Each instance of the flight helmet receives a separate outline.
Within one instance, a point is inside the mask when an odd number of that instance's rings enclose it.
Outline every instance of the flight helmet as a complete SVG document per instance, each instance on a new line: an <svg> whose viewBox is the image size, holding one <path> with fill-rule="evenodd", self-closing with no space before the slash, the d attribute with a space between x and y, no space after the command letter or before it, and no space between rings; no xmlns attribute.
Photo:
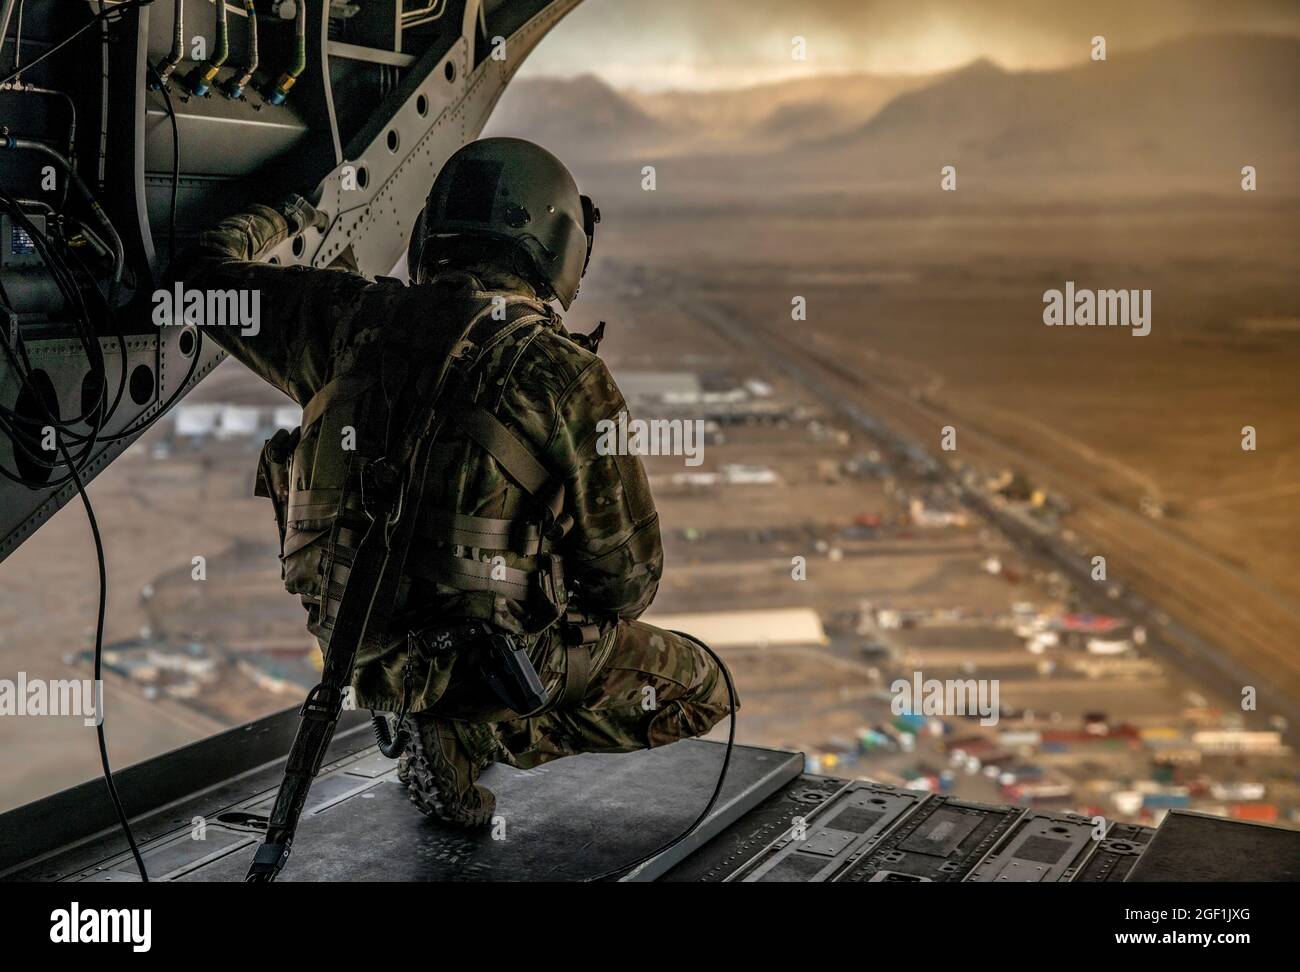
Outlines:
<svg viewBox="0 0 1300 972"><path fill-rule="evenodd" d="M580 194L574 178L560 160L540 146L521 138L495 137L470 142L455 152L439 172L418 218L408 250L408 268L413 282L442 266L464 261L465 255L487 249L510 262L509 267L533 284L544 299L558 299L566 310L573 301L590 259L595 227L601 216L589 197Z"/></svg>

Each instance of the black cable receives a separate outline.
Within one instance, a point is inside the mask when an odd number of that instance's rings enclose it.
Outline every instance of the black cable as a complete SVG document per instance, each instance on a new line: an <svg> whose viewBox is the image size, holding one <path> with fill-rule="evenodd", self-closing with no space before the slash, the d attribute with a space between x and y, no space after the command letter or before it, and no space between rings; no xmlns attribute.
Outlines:
<svg viewBox="0 0 1300 972"><path fill-rule="evenodd" d="M57 447L68 474L52 481L33 482L30 477L12 474L0 466L0 475L33 488L58 489L71 479L82 501L95 544L99 581L99 591L94 656L94 678L97 684L102 680L103 639L107 604L107 570L102 535L79 467L87 464L97 444L126 437L149 423L145 423L112 436L100 436L101 429L120 403L125 384L126 348L123 334L118 334L123 366L118 389L111 408L105 409L108 392L104 356L74 272L12 197L0 190L0 202L29 236L44 260L46 268L74 311L75 324L93 374L98 378L95 400L82 415L69 419L58 418L32 378L33 371L21 334L15 329L13 349L7 341L0 342L20 383L32 392L35 402L55 430ZM143 882L150 879L114 781L101 711L97 723L97 739L105 786ZM173 144L173 166L169 221L169 262L175 258L176 238L175 228L180 168L179 128L169 92L159 79L172 128ZM53 470L58 464L34 453L19 426L33 424L30 419L0 405L0 427L9 434L17 458L20 452L39 466ZM109 9L102 9L92 19L25 67L30 69L71 42L95 24L129 8L146 6L153 0L128 0ZM196 343L188 372L175 393L157 414L165 412L184 390L194 373L200 355L202 335L196 331ZM85 446L74 459L64 437ZM84 436L71 427L84 421L92 427ZM112 320L111 301L104 301L107 319ZM83 273L89 270L77 255ZM13 79L16 71L0 83Z"/></svg>
<svg viewBox="0 0 1300 972"><path fill-rule="evenodd" d="M172 181L169 216L168 261L174 261L176 256L176 220L178 189L180 173L180 145L178 124L168 87L155 68L150 65L149 70L161 90L171 125L173 156Z"/></svg>
<svg viewBox="0 0 1300 972"><path fill-rule="evenodd" d="M715 651L701 640L685 632L671 631L691 641L709 654L718 665L727 686L730 707L728 739L721 768L712 795L704 808L691 824L676 837L634 861L583 879L587 883L607 880L635 870L654 858L672 849L692 835L706 820L720 797L726 778L735 743L737 699L733 681L728 668Z"/></svg>
<svg viewBox="0 0 1300 972"><path fill-rule="evenodd" d="M84 506L95 545L99 579L99 592L94 657L94 679L98 684L102 678L103 637L106 613L107 587L107 568L101 533L88 493L78 471L77 464L56 432L56 442L69 476L74 483ZM100 709L96 725L98 745L105 784L120 825L126 837L143 882L149 882L148 874L115 785L108 754L104 724L104 712ZM31 368L23 350L22 361L10 349L7 342L0 342L21 382L32 390L34 399L50 424L57 429L62 421L55 417L40 390L31 380ZM84 455L87 459L95 443L92 435ZM18 438L11 436L14 446L22 444ZM102 691L99 697L102 706Z"/></svg>
<svg viewBox="0 0 1300 972"><path fill-rule="evenodd" d="M66 449L60 441L59 446L84 506L95 544L99 576L99 596L94 657L94 678L97 684L102 678L103 639L106 611L107 585L107 573L104 549L96 517L85 486L68 456ZM120 825L126 837L142 881L149 883L148 873L129 822L115 785L109 759L104 728L104 714L101 710L97 715L97 736L104 781ZM100 699L102 707L103 695L101 690Z"/></svg>
<svg viewBox="0 0 1300 972"><path fill-rule="evenodd" d="M22 73L30 70L74 40L101 20L108 20L130 9L151 5L155 0L123 0L114 6L92 16L89 21L29 63L18 68L0 80L0 84L7 83Z"/></svg>
<svg viewBox="0 0 1300 972"><path fill-rule="evenodd" d="M7 211L15 222L29 238L41 257L47 271L54 280L75 313L78 337L92 369L102 368L102 352L95 337L93 324L81 290L71 269L45 235L27 216L20 203L0 188L0 209ZM85 420L89 412L67 422L68 425Z"/></svg>
<svg viewBox="0 0 1300 972"><path fill-rule="evenodd" d="M90 317L73 274L39 229L29 219L12 197L0 189L0 210L9 212L16 225L22 228L47 264L46 268L76 312L76 330L92 373L99 377L98 395L84 413L68 419L51 417L51 423L73 441L87 443L86 450L77 456L77 462L86 460L104 419L103 405L106 387L102 349L94 335ZM21 451L34 465L53 470L59 464L34 453L28 445L26 427L34 424L29 418L8 407L0 406L0 426L14 441L16 456ZM12 349L6 341L3 349L17 375L29 374L33 371L20 330L15 330ZM35 482L0 467L0 472L4 477L34 488L57 487L69 481L67 476L53 482L46 480ZM92 426L90 436L83 436L71 427L83 421ZM49 414L46 403L42 401L41 406ZM32 386L33 393L39 394L39 390Z"/></svg>
<svg viewBox="0 0 1300 972"><path fill-rule="evenodd" d="M99 582L99 591L94 656L94 678L97 684L102 680L103 639L107 604L107 569L102 537L90 498L78 468L87 463L100 440L102 427L120 403L125 383L126 348L123 334L118 334L123 360L118 392L110 409L104 409L108 389L103 354L80 289L71 269L12 197L0 190L0 203L29 236L44 259L46 268L74 309L77 328L92 371L98 378L95 400L84 414L66 420L54 415L50 404L32 380L33 370L20 332L15 329L13 349L3 340L4 351L21 383L32 392L35 402L55 430L57 447L68 473L60 479L35 482L0 467L0 474L32 488L58 489L71 479L82 501L95 543ZM149 882L148 873L115 784L107 747L102 710L96 725L100 761L107 792L143 882ZM0 408L0 425L9 433L17 459L21 452L38 465L52 470L57 464L34 454L19 426L34 423L6 408ZM179 175L179 148L176 121L168 100L173 129L175 151L172 204L173 248L176 193ZM197 342L190 368L177 393L183 390L196 368L200 346ZM68 449L63 435L85 445L74 459ZM84 436L69 427L85 420L91 427L89 434ZM108 319L112 319L111 303L103 300ZM77 255L83 271L88 270ZM120 438L120 434L103 440Z"/></svg>
<svg viewBox="0 0 1300 972"><path fill-rule="evenodd" d="M95 399L82 414L66 419L52 415L45 402L39 403L50 418L50 423L63 434L64 440L86 445L71 462L80 466L87 461L104 424L120 402L125 386L125 365L119 379L119 387L111 409L104 408L107 391L106 372L103 354L75 275L38 227L28 219L20 204L6 192L0 189L0 210L7 211L29 237L45 262L47 271L54 280L75 312L75 327L92 374L97 377L98 387ZM35 453L27 441L31 436L25 428L34 424L32 419L0 404L0 429L9 435L15 448L15 457L20 454L34 465L49 470L57 468L60 463ZM5 342L4 350L17 376L29 375L34 372L20 331L15 331L12 348ZM52 489L62 487L73 478L67 474L57 479L35 479L0 467L0 476L33 489ZM107 316L111 319L108 303L93 282L91 288L103 303ZM74 426L84 422L92 427L87 435L77 432ZM119 348L125 364L126 354L124 337L119 333ZM40 391L28 383L35 395Z"/></svg>

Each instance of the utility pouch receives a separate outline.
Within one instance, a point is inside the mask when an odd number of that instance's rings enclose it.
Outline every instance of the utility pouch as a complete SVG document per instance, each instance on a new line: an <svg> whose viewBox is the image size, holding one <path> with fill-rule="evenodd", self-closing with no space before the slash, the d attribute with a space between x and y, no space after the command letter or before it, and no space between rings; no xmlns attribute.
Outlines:
<svg viewBox="0 0 1300 972"><path fill-rule="evenodd" d="M412 642L431 664L440 656L451 655L472 663L478 679L490 689L493 696L508 709L519 715L526 715L544 706L549 701L546 689L525 648L510 634L500 631L487 622L474 620L427 628L416 633Z"/></svg>
<svg viewBox="0 0 1300 972"><path fill-rule="evenodd" d="M522 716L543 707L548 700L545 688L525 650L509 633L489 631L485 640L480 644L477 655L483 678L506 707Z"/></svg>
<svg viewBox="0 0 1300 972"><path fill-rule="evenodd" d="M564 615L568 597L563 569L563 558L554 554L541 554L536 557L537 566L530 606L531 620L530 631L542 631Z"/></svg>
<svg viewBox="0 0 1300 972"><path fill-rule="evenodd" d="M283 555L287 523L287 511L290 482L290 464L300 437L300 429L296 428L291 431L281 429L265 442L259 460L254 491L255 495L271 498L281 542L281 555Z"/></svg>

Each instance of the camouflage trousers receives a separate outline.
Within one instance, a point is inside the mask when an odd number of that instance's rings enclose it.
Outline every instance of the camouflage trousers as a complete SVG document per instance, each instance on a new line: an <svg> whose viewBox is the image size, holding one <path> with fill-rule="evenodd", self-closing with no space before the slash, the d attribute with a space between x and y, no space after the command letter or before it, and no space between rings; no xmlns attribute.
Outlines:
<svg viewBox="0 0 1300 972"><path fill-rule="evenodd" d="M574 703L551 705L531 716L496 721L457 713L455 690L421 713L420 720L436 719L447 724L445 738L455 738L455 762L463 759L476 768L498 760L519 768L530 768L561 757L581 753L619 753L654 747L705 734L731 711L725 678L714 659L690 639L639 621L619 621L595 643L578 649L591 653L590 675L585 689ZM539 671L552 700L560 696L570 656L558 645Z"/></svg>

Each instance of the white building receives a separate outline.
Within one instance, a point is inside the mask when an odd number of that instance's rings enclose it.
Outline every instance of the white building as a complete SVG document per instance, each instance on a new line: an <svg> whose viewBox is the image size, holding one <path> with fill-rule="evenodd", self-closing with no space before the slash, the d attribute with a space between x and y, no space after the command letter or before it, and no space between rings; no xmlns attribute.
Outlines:
<svg viewBox="0 0 1300 972"><path fill-rule="evenodd" d="M296 405L282 405L275 408L272 415L272 426L278 429L291 430L301 424L302 414L302 408Z"/></svg>
<svg viewBox="0 0 1300 972"><path fill-rule="evenodd" d="M643 620L657 627L689 633L715 649L730 647L817 646L828 644L828 640L819 615L811 608L770 609L673 614L648 611Z"/></svg>
<svg viewBox="0 0 1300 972"><path fill-rule="evenodd" d="M634 406L642 404L692 404L702 400L702 387L698 375L690 372L639 372L620 372L617 376L618 385L628 403Z"/></svg>
<svg viewBox="0 0 1300 972"><path fill-rule="evenodd" d="M238 405L228 404L221 407L220 417L216 432L217 439L253 438L259 430L261 409L255 406Z"/></svg>
<svg viewBox="0 0 1300 972"><path fill-rule="evenodd" d="M205 403L189 404L178 404L173 412L175 435L192 438L210 435L215 431L223 405L216 403Z"/></svg>

